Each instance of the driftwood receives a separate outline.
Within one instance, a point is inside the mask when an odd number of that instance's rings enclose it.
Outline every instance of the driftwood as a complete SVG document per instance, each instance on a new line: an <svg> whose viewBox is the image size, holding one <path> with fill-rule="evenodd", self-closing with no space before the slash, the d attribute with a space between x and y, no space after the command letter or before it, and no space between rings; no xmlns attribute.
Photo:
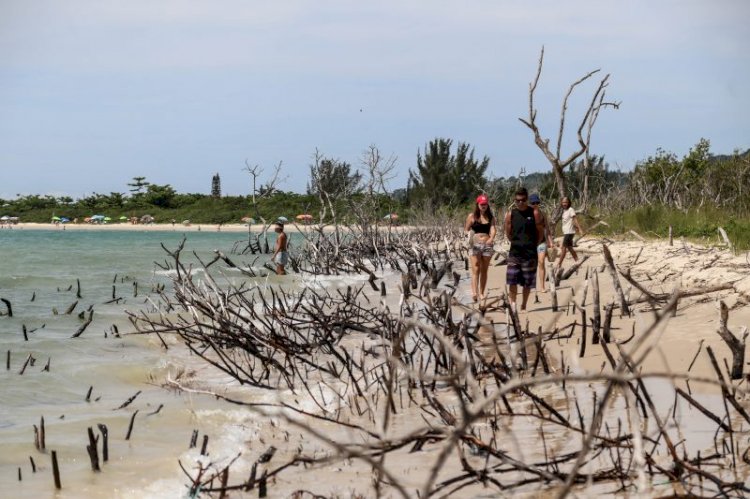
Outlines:
<svg viewBox="0 0 750 499"><path fill-rule="evenodd" d="M576 488L603 486L597 490L646 492L644 482L677 482L684 495L740 495L750 493L749 486L735 479L743 449L721 443L739 431L738 424L707 410L716 426L716 455L701 456L675 440L672 428L680 426L680 418L657 408L645 380L655 377L671 380L689 379L689 374L644 372L642 362L654 331L671 316L680 295L671 296L654 314L654 324L624 343L607 343L614 328L613 303L607 304L602 322L598 274L593 268L589 275L595 319L587 318L584 297L576 310L581 316L581 355L585 354L588 321L611 369L593 374L554 373L545 355L547 340L561 341L560 330L529 333L506 301L501 302L516 336L489 333L490 341L479 340L480 331L493 330L480 311L467 307L459 314L456 283L434 278L449 271L450 258L460 262L460 256L430 243L444 240L445 233L423 230L402 239L369 233L366 239L342 229L339 238L313 232L308 235L316 249L300 249L300 272L339 274L356 271L371 279L342 290L306 289L296 295L281 288L222 284L207 270L198 283L180 260L180 250L170 253L175 271L173 294L161 293L165 311L178 310L182 313L130 314L139 334L176 334L196 356L246 386L267 390L291 390L308 398L304 405L288 398L272 404L241 401L224 394L198 390L169 379L167 385L189 392L207 393L299 431L332 450L323 457L305 448L283 453L269 449L258 457L249 474L229 473L236 459L197 463L193 469L183 468L191 492L218 496L252 490L273 494L274 479L300 465L311 466L355 460L373 469L372 495L416 496L415 488L403 484L387 457L401 450L417 452L428 474L417 490L421 498L478 494L529 494L553 485L561 497ZM514 449L514 422L527 426L531 420L537 426L545 457ZM387 267L403 273L399 293L391 287L391 296L405 295L398 305L385 304L385 282L376 291L370 276ZM716 381L729 405L744 418L742 404L719 372ZM425 423L403 432L388 431L404 416ZM595 394L593 411L580 407L575 389ZM627 418L610 403L617 392L626 394ZM352 440L331 436L330 427L341 428ZM455 469L444 468L448 458L461 464ZM549 445L563 438L566 451ZM697 408L694 400L676 392L685 402ZM423 284L419 292L411 292L419 277ZM196 446L199 433L195 431L189 445ZM710 466L719 458L726 469ZM659 294L649 293L656 302L664 301Z"/></svg>
<svg viewBox="0 0 750 499"><path fill-rule="evenodd" d="M741 339L734 335L729 329L727 325L728 321L729 310L724 301L719 301L719 327L717 332L728 346L732 354L732 360L731 379L738 380L743 378L743 374L746 340L748 336L748 329L744 328Z"/></svg>
<svg viewBox="0 0 750 499"><path fill-rule="evenodd" d="M0 298L0 302L1 301L5 304L6 308L6 313L3 315L7 315L8 317L12 317L13 315L12 305L10 301L9 300L4 298Z"/></svg>
<svg viewBox="0 0 750 499"><path fill-rule="evenodd" d="M602 247L605 261L614 285L615 290L620 301L620 306L621 314L630 315L630 311L627 299L626 299L617 275L617 271L611 254L607 245L603 243Z"/></svg>

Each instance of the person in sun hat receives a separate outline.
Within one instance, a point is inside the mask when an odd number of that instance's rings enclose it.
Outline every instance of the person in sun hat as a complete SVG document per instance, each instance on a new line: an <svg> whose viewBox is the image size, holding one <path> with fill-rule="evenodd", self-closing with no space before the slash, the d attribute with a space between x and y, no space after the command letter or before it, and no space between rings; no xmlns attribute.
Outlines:
<svg viewBox="0 0 750 499"><path fill-rule="evenodd" d="M529 197L529 204L534 211L535 217L537 224L537 230L543 234L541 241L537 247L537 258L538 260L537 275L539 285L538 290L543 293L547 292L545 279L546 275L546 262L548 249L552 248L554 244L551 233L549 229L548 219L546 214L542 209L540 196L536 193L532 193Z"/></svg>
<svg viewBox="0 0 750 499"><path fill-rule="evenodd" d="M474 301L485 298L488 268L494 251L494 244L496 233L496 225L494 216L490 207L488 197L484 194L480 194L476 199L474 210L466 218L464 230L468 235L471 247L470 254L471 285L472 297Z"/></svg>

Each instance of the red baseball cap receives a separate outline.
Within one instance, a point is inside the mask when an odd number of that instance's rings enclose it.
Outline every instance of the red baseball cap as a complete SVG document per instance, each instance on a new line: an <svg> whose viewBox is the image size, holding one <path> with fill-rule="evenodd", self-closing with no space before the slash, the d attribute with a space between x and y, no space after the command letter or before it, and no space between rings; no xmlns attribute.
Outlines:
<svg viewBox="0 0 750 499"><path fill-rule="evenodd" d="M477 204L488 204L488 197L484 194L480 194L476 199Z"/></svg>

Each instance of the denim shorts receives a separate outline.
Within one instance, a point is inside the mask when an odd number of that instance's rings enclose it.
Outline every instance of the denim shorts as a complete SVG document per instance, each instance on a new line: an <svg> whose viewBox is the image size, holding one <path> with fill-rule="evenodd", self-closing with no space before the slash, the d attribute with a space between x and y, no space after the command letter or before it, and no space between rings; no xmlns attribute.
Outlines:
<svg viewBox="0 0 750 499"><path fill-rule="evenodd" d="M537 247L537 253L544 253L547 251L547 247L546 242L541 242Z"/></svg>
<svg viewBox="0 0 750 499"><path fill-rule="evenodd" d="M507 262L506 283L509 285L519 285L528 288L535 288L536 282L536 274L538 263L537 258L525 258L514 256L508 256Z"/></svg>

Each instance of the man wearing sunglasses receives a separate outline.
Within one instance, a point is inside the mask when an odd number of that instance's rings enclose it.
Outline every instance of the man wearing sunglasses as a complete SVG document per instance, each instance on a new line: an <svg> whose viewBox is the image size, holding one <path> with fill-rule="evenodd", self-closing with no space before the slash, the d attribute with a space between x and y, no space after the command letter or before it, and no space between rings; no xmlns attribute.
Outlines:
<svg viewBox="0 0 750 499"><path fill-rule="evenodd" d="M530 292L536 286L537 256L537 245L543 241L544 232L537 229L543 222L533 208L528 205L528 192L526 188L522 187L516 191L514 199L515 207L506 213L504 226L506 235L511 244L507 264L506 280L509 290L509 299L512 306L516 308L517 287L522 286L522 298L521 311L525 310Z"/></svg>

